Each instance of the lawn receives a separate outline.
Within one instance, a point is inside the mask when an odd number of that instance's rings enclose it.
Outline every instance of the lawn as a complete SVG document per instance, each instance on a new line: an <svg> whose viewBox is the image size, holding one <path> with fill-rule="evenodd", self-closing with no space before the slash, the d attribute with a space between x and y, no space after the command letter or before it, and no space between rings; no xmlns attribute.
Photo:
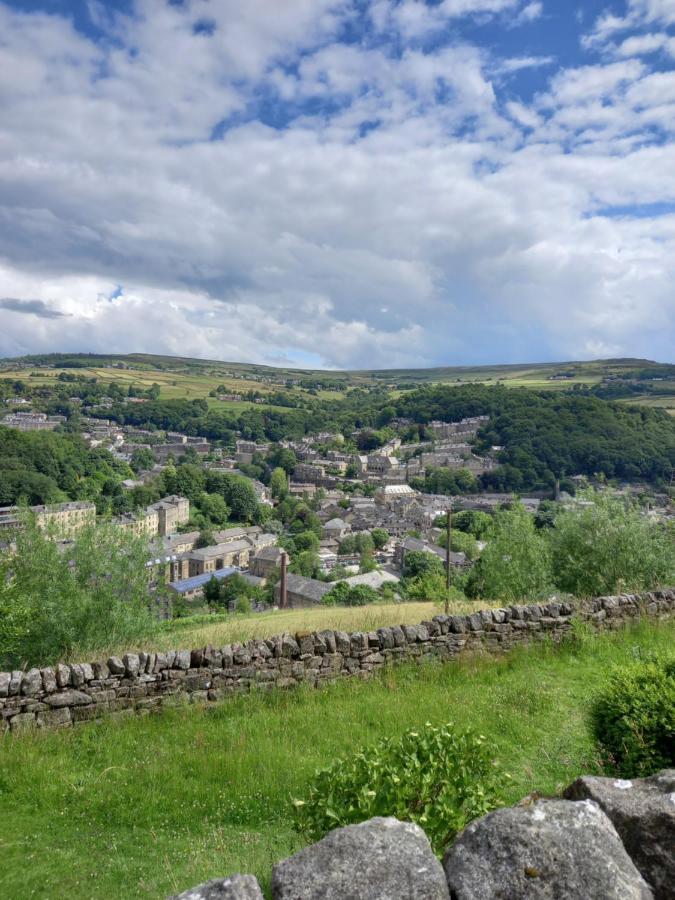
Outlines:
<svg viewBox="0 0 675 900"><path fill-rule="evenodd" d="M557 792L581 773L599 770L586 722L587 703L613 666L633 658L637 651L672 647L675 625L663 623L574 643L557 650L545 644L498 660L487 658L443 665L404 666L369 682L345 680L322 691L303 690L242 697L209 709L192 707L117 723L91 724L76 730L5 737L0 743L0 896L10 898L161 898L205 880L235 872L253 872L268 886L271 864L303 845L292 826L290 798L302 796L314 770L355 747L430 721L472 725L496 743L500 759L513 780L505 784L505 802L512 803L530 791Z"/></svg>

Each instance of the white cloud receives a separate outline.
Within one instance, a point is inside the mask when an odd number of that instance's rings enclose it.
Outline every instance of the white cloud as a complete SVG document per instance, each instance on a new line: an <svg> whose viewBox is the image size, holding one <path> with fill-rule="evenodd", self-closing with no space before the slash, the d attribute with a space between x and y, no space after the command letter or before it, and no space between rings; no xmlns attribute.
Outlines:
<svg viewBox="0 0 675 900"><path fill-rule="evenodd" d="M553 56L529 56L525 57L514 57L503 60L496 66L495 70L497 74L518 72L524 69L548 66L554 63L555 59Z"/></svg>
<svg viewBox="0 0 675 900"><path fill-rule="evenodd" d="M621 42L621 44L614 48L614 53L620 57L630 57L647 55L658 52L663 50L673 57L675 57L675 37L671 37L665 33L648 33L650 34L635 35L627 38Z"/></svg>
<svg viewBox="0 0 675 900"><path fill-rule="evenodd" d="M540 18L543 14L543 3L536 0L536 2L529 2L521 9L514 20L514 24L519 25L527 24Z"/></svg>
<svg viewBox="0 0 675 900"><path fill-rule="evenodd" d="M137 350L273 362L317 354L325 366L385 366L593 355L593 348L664 357L672 352L675 227L672 216L629 216L630 206L675 202L675 145L651 140L650 129L673 130L675 100L672 73L656 72L635 58L557 70L545 81L549 56L534 54L502 60L456 35L420 44L429 27L477 15L496 17L505 25L532 5L508 1L372 4L369 12L379 40L338 42L341 24L354 21L356 6L348 0L193 1L164 7L142 0L134 17L110 17L105 5L94 9L115 40L89 41L60 16L25 16L0 4L0 235L0 297L14 301L0 309L0 354L54 349ZM514 80L503 75L541 66L542 92L531 102L511 93ZM208 16L213 35L193 34L193 25ZM122 297L108 300L120 284Z"/></svg>

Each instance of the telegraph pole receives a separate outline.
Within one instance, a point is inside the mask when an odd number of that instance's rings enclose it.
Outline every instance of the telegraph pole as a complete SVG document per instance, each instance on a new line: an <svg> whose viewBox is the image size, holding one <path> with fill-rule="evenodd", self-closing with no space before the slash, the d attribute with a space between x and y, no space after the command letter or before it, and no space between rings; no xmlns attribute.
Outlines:
<svg viewBox="0 0 675 900"><path fill-rule="evenodd" d="M451 524L452 510L450 505L447 509L446 530L446 586L445 609L445 614L449 614L449 592L451 585L451 564L450 560L451 544Z"/></svg>

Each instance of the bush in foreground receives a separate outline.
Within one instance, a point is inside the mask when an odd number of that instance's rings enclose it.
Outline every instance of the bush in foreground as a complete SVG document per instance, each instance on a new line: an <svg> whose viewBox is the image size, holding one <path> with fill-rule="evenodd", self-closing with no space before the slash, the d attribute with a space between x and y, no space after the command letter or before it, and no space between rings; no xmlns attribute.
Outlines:
<svg viewBox="0 0 675 900"><path fill-rule="evenodd" d="M675 656L655 656L639 660L613 672L604 690L595 698L591 711L592 728L607 766L621 775L632 778L650 775L662 769L675 766Z"/></svg>
<svg viewBox="0 0 675 900"><path fill-rule="evenodd" d="M451 724L435 726L428 723L421 728L407 731L398 741L387 738L345 759L339 759L330 767L316 773L306 800L295 800L297 828L313 840L317 840L333 828L360 822L375 816L392 816L419 824L426 832L436 852L440 854L453 838L469 821L486 813L500 804L499 786L506 777L495 760L495 750L485 737L470 730L460 731Z"/></svg>

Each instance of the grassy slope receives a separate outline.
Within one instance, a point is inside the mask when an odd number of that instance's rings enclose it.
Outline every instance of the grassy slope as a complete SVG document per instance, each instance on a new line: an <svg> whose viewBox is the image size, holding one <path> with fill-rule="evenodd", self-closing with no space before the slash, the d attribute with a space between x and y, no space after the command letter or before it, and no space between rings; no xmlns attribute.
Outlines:
<svg viewBox="0 0 675 900"><path fill-rule="evenodd" d="M412 602L406 603L377 604L352 608L319 606L315 608L282 611L278 610L243 616L227 615L202 619L196 624L189 618L169 621L161 626L159 632L143 644L144 649L160 651L182 648L192 648L210 645L216 647L237 641L244 642L253 638L263 638L287 632L294 634L300 631L316 631L327 629L348 631L371 631L383 626L422 621L443 612L442 604ZM452 614L458 614L486 607L485 601L466 601L452 604ZM129 647L111 646L108 651L97 654L102 657L117 652L129 651ZM73 661L88 658L88 651L78 651L73 654Z"/></svg>
<svg viewBox="0 0 675 900"><path fill-rule="evenodd" d="M118 369L108 365L108 360L92 360L90 369L31 368L28 358L21 368L9 368L13 362L8 360L0 370L0 378L21 379L36 385L48 383L62 371L119 383L127 386L131 383L146 387L158 382L163 399L183 398L190 399L206 398L210 390L222 383L232 394L254 389L265 395L281 387L254 380L245 380L243 376L271 375L284 378L296 378L305 375L324 375L344 381L344 388L405 381L416 385L435 383L495 383L501 380L507 387L525 387L558 391L569 390L574 383L589 385L599 383L607 373L630 377L636 369L660 364L642 360L608 360L511 365L447 367L422 369L343 371L297 370L245 364L131 354L117 358L134 368ZM209 401L216 408L241 410L251 406L251 402ZM648 395L649 405L668 407L672 402L672 396L657 397ZM548 376L562 371L573 371L575 376L568 381L549 381ZM335 399L345 395L343 391L321 391L319 397ZM307 396L307 391L292 387L291 392ZM638 395L629 402L642 402L642 396ZM32 370L36 377L29 376Z"/></svg>
<svg viewBox="0 0 675 900"><path fill-rule="evenodd" d="M124 722L90 725L77 730L7 739L0 743L0 896L11 898L100 898L115 896L155 899L213 877L238 871L254 872L267 884L272 863L302 845L289 820L290 797L301 795L315 768L360 745L430 720L474 726L497 742L501 759L514 778L506 787L504 802L512 803L530 791L556 792L581 773L598 769L585 721L586 703L612 667L633 657L636 645L651 649L672 647L675 626L663 624L598 639L557 652L545 646L500 660L468 661L455 665L400 668L371 683L344 681L321 692L304 691L241 698L208 710L193 708Z"/></svg>

